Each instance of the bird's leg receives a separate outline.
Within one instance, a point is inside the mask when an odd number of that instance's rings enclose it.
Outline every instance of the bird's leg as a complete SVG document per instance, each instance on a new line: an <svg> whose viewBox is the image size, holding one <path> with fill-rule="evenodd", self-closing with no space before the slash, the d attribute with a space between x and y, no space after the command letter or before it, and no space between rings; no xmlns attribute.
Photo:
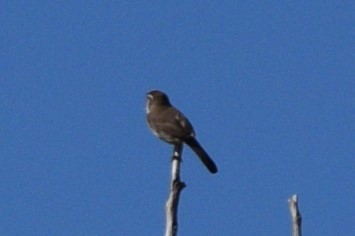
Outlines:
<svg viewBox="0 0 355 236"><path fill-rule="evenodd" d="M174 160L182 161L182 157L181 159L183 149L183 145L182 143L180 144L174 144L173 154L172 158L172 162Z"/></svg>

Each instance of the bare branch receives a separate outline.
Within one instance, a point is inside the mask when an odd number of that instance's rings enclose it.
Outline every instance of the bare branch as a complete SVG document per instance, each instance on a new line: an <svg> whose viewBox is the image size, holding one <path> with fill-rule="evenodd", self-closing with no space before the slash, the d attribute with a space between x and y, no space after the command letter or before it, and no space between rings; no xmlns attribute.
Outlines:
<svg viewBox="0 0 355 236"><path fill-rule="evenodd" d="M293 233L291 234L294 236L302 236L301 228L302 220L301 214L300 214L298 206L298 197L295 193L290 199L288 199L289 208L291 213Z"/></svg>
<svg viewBox="0 0 355 236"><path fill-rule="evenodd" d="M183 148L182 144L180 145L174 145L174 151L172 161L172 168L171 177L170 192L169 197L166 203L166 227L165 236L176 236L178 229L178 207L180 196L181 191L186 187L185 183L180 181L180 166L182 159L181 157Z"/></svg>

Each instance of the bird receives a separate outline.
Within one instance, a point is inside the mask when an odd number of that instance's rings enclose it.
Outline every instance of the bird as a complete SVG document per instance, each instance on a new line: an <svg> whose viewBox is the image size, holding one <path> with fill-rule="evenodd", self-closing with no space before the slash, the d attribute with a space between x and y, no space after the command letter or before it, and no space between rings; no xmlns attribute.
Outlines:
<svg viewBox="0 0 355 236"><path fill-rule="evenodd" d="M208 170L213 174L217 173L218 169L215 163L209 155L203 148L197 140L194 128L186 116L171 104L169 98L166 93L158 90L152 90L147 93L146 108L147 119L148 125L154 135L169 144L174 145L175 148L185 144L191 148L196 154Z"/></svg>

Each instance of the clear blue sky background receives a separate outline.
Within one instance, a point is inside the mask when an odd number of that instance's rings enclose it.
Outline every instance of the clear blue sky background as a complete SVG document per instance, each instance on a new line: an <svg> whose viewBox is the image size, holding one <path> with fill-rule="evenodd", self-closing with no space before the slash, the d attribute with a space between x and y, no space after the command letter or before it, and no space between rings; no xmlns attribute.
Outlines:
<svg viewBox="0 0 355 236"><path fill-rule="evenodd" d="M220 171L217 175L210 175L190 150L185 148L182 177L188 186L183 192L179 210L180 235L290 235L290 219L287 200L294 193L299 194L305 235L355 235L354 86L355 3L351 1L149 1L0 1L1 38L0 47L0 235L162 235L164 231L164 206L168 193L171 148L154 137L147 128L145 120L145 93L152 89L160 89L168 93L172 102L190 118L201 142L218 164Z"/></svg>

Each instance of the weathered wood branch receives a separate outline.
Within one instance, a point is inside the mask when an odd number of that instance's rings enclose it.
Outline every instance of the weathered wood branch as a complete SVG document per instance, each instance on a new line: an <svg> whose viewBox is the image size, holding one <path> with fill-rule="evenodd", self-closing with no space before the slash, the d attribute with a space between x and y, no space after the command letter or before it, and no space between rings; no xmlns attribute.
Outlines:
<svg viewBox="0 0 355 236"><path fill-rule="evenodd" d="M292 225L292 235L295 236L302 236L301 227L302 221L302 217L299 211L298 204L298 197L297 195L293 195L290 199L288 199L289 208L291 213Z"/></svg>
<svg viewBox="0 0 355 236"><path fill-rule="evenodd" d="M181 191L186 187L185 183L180 181L180 165L182 160L181 156L182 156L183 145L175 145L172 160L171 179L170 188L170 192L169 197L166 203L166 227L165 236L176 236L178 229L178 207L180 196Z"/></svg>

